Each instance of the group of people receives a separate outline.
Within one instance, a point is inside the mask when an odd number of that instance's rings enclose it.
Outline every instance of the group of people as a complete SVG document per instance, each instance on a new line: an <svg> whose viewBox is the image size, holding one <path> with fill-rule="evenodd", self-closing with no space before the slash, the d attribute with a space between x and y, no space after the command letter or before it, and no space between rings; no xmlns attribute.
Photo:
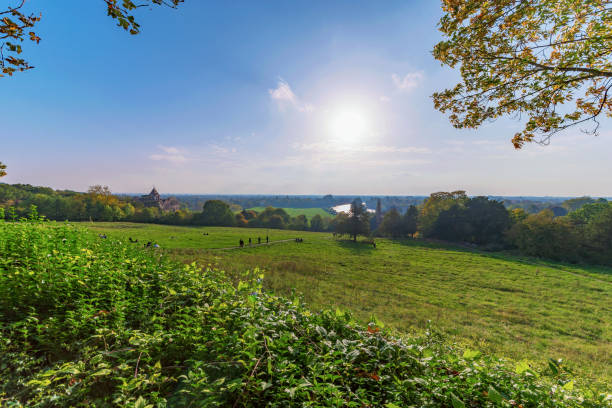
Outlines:
<svg viewBox="0 0 612 408"><path fill-rule="evenodd" d="M153 241L149 241L143 246L146 248L151 248L151 247L155 248L159 248L161 247L157 244L152 242ZM139 243L139 241L138 239L134 239L131 237L128 238L130 243Z"/></svg>
<svg viewBox="0 0 612 408"><path fill-rule="evenodd" d="M241 248L245 246L245 241L242 239L239 240L239 245ZM262 243L262 239L263 238L259 237L257 239L257 244L261 244ZM252 240L250 237L248 240L248 245L251 246L252 244ZM265 237L266 243L269 243L269 237L267 236Z"/></svg>

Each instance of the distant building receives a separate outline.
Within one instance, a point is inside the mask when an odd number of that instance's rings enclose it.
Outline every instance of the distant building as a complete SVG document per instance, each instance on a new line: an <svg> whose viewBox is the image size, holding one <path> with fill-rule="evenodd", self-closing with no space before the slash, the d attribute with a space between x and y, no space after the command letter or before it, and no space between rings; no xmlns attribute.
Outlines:
<svg viewBox="0 0 612 408"><path fill-rule="evenodd" d="M142 203L146 207L155 207L159 208L163 211L178 211L180 208L180 203L175 197L171 197L167 199L163 199L158 192L154 186L151 191L148 195L144 195L136 199L138 201Z"/></svg>

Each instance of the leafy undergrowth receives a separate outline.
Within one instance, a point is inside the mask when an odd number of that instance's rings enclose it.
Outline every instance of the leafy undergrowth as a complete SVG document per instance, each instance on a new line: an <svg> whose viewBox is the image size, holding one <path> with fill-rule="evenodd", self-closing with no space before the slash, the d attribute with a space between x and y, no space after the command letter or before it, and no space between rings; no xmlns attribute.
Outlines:
<svg viewBox="0 0 612 408"><path fill-rule="evenodd" d="M366 328L353 324L349 313L331 312L312 313L296 299L291 300L262 292L259 272L245 273L242 283L233 286L221 271L174 263L150 251L96 236L69 225L31 221L0 224L0 407L126 406L131 407L388 407L591 407L610 406L610 396L583 388L579 390L558 362L552 362L547 373L538 373L525 364L514 365L469 350L461 353L444 343L436 334L399 340L373 323Z"/></svg>

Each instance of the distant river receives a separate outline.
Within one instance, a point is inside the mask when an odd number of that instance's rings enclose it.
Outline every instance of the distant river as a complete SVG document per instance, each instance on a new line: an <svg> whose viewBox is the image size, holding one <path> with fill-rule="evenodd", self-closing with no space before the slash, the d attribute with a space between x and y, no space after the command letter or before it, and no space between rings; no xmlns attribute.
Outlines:
<svg viewBox="0 0 612 408"><path fill-rule="evenodd" d="M333 207L332 208L333 211L335 211L335 213L339 213L343 212L348 213L350 212L351 204L349 203L347 204L343 204ZM368 212L373 213L375 212L375 210L367 209ZM366 204L364 203L363 203L364 205Z"/></svg>

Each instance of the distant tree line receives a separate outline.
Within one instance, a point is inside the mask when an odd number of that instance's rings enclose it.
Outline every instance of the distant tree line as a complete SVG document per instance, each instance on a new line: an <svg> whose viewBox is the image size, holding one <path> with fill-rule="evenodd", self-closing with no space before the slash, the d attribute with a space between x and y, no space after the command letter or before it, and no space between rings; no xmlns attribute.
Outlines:
<svg viewBox="0 0 612 408"><path fill-rule="evenodd" d="M329 194L324 196L287 195L188 195L176 195L179 201L187 208L193 211L200 211L207 200L218 200L226 202L232 206L238 206L242 208L268 207L283 208L318 208L327 209L350 202L356 197L352 196L334 195ZM412 205L417 205L422 203L426 197L414 196L386 196L382 197L374 196L363 196L361 198L366 205L373 208L379 200L384 211L392 208L405 209Z"/></svg>
<svg viewBox="0 0 612 408"><path fill-rule="evenodd" d="M236 205L220 200L206 200L200 212L187 209L165 212L156 207L146 207L138 199L113 195L108 187L93 186L85 193L69 191L57 191L50 188L18 184L12 185L0 183L0 208L4 208L6 216L17 218L29 215L30 207L35 206L40 214L51 220L91 221L124 221L178 225L219 226L284 229L307 231L330 232L356 240L358 236L375 237L433 239L480 247L489 250L513 249L527 255L572 262L585 262L612 265L612 204L606 200L584 197L567 200L552 208L546 208L532 215L522 208L508 208L503 202L485 197L470 197L463 191L433 193L421 205L411 205L404 212L393 207L384 212L378 204L374 214L368 211L361 198L353 199L349 212L327 217L316 215L309 219L305 215L291 216L282 208L268 207L262 211L242 210ZM554 210L561 207L564 212Z"/></svg>
<svg viewBox="0 0 612 408"><path fill-rule="evenodd" d="M177 211L165 212L156 207L146 207L141 201L129 196L118 196L113 194L107 186L91 186L86 193L56 190L46 187L38 187L22 184L11 185L0 183L0 207L10 211L4 212L16 218L27 217L33 205L37 208L38 213L51 220L90 221L123 221L177 225L222 226L252 227L320 231L332 231L332 216L326 217L316 215L309 220L303 215L292 217L282 208L267 207L264 211L242 210L239 206L219 200L206 200L200 211L194 211L184 208Z"/></svg>
<svg viewBox="0 0 612 408"><path fill-rule="evenodd" d="M526 255L571 262L585 262L612 265L612 203L604 199L594 199L587 197L567 200L559 205L566 210L566 215L557 215L553 209L547 208L535 214L530 214L522 208L507 209L502 202L484 197L468 197L464 191L434 193L418 208L412 207L403 215L393 210L386 212L375 230L376 235L394 238L415 237L434 239L476 246L491 250L514 249Z"/></svg>

